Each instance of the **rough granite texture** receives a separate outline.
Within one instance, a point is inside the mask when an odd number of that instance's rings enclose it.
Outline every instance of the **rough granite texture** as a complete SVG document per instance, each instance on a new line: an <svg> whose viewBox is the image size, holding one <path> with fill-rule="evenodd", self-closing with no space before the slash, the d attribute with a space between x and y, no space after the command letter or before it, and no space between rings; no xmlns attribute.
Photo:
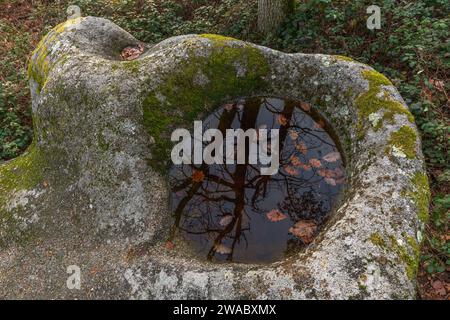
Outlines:
<svg viewBox="0 0 450 320"><path fill-rule="evenodd" d="M202 299L237 298L260 299L399 299L415 297L415 280L421 236L428 213L429 191L418 132L407 106L389 80L368 66L345 57L314 54L287 54L249 43L214 35L188 35L171 38L155 45L142 44L146 51L139 59L127 62L120 59L122 48L140 43L109 20L87 17L70 20L56 27L42 40L32 57L29 68L35 132L34 142L25 154L0 166L0 298L71 298ZM266 265L216 264L198 260L181 241L170 251L164 245L173 222L168 207L169 193L166 176L170 133L177 127L191 127L193 120L200 119L226 101L237 97L254 95L284 97L309 102L332 124L343 147L348 173L348 184L336 212L317 238L306 250L282 261ZM70 290L66 287L67 265L81 266L81 290Z"/></svg>

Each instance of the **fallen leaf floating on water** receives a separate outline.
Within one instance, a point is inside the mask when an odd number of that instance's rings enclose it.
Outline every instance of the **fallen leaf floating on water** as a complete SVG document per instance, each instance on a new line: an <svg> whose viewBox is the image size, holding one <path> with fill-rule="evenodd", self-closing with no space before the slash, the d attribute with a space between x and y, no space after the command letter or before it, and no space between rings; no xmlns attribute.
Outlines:
<svg viewBox="0 0 450 320"><path fill-rule="evenodd" d="M281 221L287 218L288 217L277 209L272 209L274 210L269 211L266 215L268 219L272 222L276 222Z"/></svg>
<svg viewBox="0 0 450 320"><path fill-rule="evenodd" d="M289 229L289 232L303 241L303 243L307 244L311 243L314 237L314 235L317 229L317 226L315 222L311 220L301 220L294 224L294 226Z"/></svg>
<svg viewBox="0 0 450 320"><path fill-rule="evenodd" d="M306 155L307 153L307 148L306 144L302 141L298 143L296 143L296 149L302 153L302 154Z"/></svg>
<svg viewBox="0 0 450 320"><path fill-rule="evenodd" d="M205 176L203 172L204 171L198 170L194 170L192 177L192 179L193 181L199 183L197 182L202 182L204 180Z"/></svg>
<svg viewBox="0 0 450 320"><path fill-rule="evenodd" d="M279 116L278 114L277 120L280 125L285 126L286 126L288 122L286 117L284 115L280 114Z"/></svg>
<svg viewBox="0 0 450 320"><path fill-rule="evenodd" d="M320 177L329 178L334 178L336 175L334 170L326 169L322 169L318 170L318 175L322 176Z"/></svg>
<svg viewBox="0 0 450 320"><path fill-rule="evenodd" d="M332 178L326 178L324 179L327 184L334 186L336 186L336 180Z"/></svg>
<svg viewBox="0 0 450 320"><path fill-rule="evenodd" d="M309 160L309 164L313 167L317 168L321 167L322 164L321 164L320 160L313 158Z"/></svg>
<svg viewBox="0 0 450 320"><path fill-rule="evenodd" d="M302 162L299 159L299 158L293 155L292 155L290 159L292 165L297 167L301 167L302 166Z"/></svg>
<svg viewBox="0 0 450 320"><path fill-rule="evenodd" d="M290 166L284 166L283 169L284 167L284 171L290 175L296 175L298 174L298 170L297 170L294 168Z"/></svg>
<svg viewBox="0 0 450 320"><path fill-rule="evenodd" d="M219 244L214 247L216 248L214 248L217 253L222 254L230 254L231 252L231 248L228 247L222 244Z"/></svg>
<svg viewBox="0 0 450 320"><path fill-rule="evenodd" d="M340 160L341 157L339 152L331 152L323 157L323 161L324 160L328 162L335 162L339 160Z"/></svg>
<svg viewBox="0 0 450 320"><path fill-rule="evenodd" d="M121 55L121 57L125 60L129 61L137 59L144 51L144 47L141 45L139 44L135 46L130 46L123 49Z"/></svg>
<svg viewBox="0 0 450 320"><path fill-rule="evenodd" d="M297 140L299 135L297 131L293 130L290 130L289 133L290 138L295 141Z"/></svg>
<svg viewBox="0 0 450 320"><path fill-rule="evenodd" d="M224 226L228 226L231 222L233 220L233 216L231 215L226 215L222 217L219 222L219 225Z"/></svg>
<svg viewBox="0 0 450 320"><path fill-rule="evenodd" d="M307 171L311 170L311 166L307 164L302 164L302 166L301 166L303 169Z"/></svg>
<svg viewBox="0 0 450 320"><path fill-rule="evenodd" d="M309 103L304 102L300 102L300 107L303 111L308 112L310 111L311 107Z"/></svg>

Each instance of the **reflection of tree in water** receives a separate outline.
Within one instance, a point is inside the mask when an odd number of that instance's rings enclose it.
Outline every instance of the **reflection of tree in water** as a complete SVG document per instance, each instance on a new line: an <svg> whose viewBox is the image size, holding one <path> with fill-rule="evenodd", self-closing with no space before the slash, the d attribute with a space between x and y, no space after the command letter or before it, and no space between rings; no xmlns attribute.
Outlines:
<svg viewBox="0 0 450 320"><path fill-rule="evenodd" d="M231 128L240 128L244 130L265 126L269 129L279 128L280 149L280 169L277 175L269 176L260 175L260 166L248 164L250 142L246 141L246 164L228 165L191 165L175 166L171 171L171 182L175 223L172 236L179 230L183 236L193 241L206 254L208 259L217 258L232 261L236 250L245 251L251 246L255 250L265 251L264 244L259 249L258 243L270 236L259 231L264 223L272 225L283 222L272 222L264 215L275 207L286 214L287 231L270 233L271 238L283 237L284 245L294 242L298 244L294 237L285 238L290 225L301 219L311 219L321 223L330 209L330 204L339 191L340 186L331 186L323 183L323 179L330 179L330 174L318 174L319 170L324 170L326 165L315 167L309 163L312 157L323 156L323 152L337 151L334 144L322 128L315 123L308 115L297 108L298 104L291 101L280 103L272 99L255 98L246 100L243 104L228 104L220 111L209 117L209 127L219 129L225 137L225 130ZM342 168L341 162L335 161L330 167ZM285 249L281 246L280 253ZM224 151L224 164L226 155Z"/></svg>

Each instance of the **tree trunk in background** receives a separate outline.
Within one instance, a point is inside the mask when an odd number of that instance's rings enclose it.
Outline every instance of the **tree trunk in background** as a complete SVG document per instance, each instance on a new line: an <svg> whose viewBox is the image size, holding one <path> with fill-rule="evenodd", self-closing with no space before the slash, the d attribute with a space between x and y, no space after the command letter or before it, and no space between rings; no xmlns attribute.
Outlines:
<svg viewBox="0 0 450 320"><path fill-rule="evenodd" d="M280 25L288 15L293 9L293 0L258 0L258 31L266 35L273 33L277 31Z"/></svg>

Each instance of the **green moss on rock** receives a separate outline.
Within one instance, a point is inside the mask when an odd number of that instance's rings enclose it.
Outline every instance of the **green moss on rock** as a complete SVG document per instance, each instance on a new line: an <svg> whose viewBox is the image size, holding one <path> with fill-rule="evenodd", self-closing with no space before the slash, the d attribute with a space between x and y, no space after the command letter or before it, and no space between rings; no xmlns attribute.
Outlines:
<svg viewBox="0 0 450 320"><path fill-rule="evenodd" d="M399 259L404 263L406 272L409 279L413 279L416 276L419 265L419 256L420 252L419 247L415 239L408 237L406 239L407 244L409 244L410 248L410 253L406 247L399 244L395 237L392 236L390 237L392 250L396 253Z"/></svg>
<svg viewBox="0 0 450 320"><path fill-rule="evenodd" d="M36 48L33 52L31 56L32 57L28 66L28 78L33 80L37 85L37 92L39 93L45 86L47 81L48 75L53 67L59 62L65 62L67 59L67 57L62 57L56 61L51 61L49 55L51 51L51 46L57 37L69 27L74 24L78 22L81 18L77 18L68 20L60 24L55 27L41 40Z"/></svg>
<svg viewBox="0 0 450 320"><path fill-rule="evenodd" d="M415 132L411 127L407 126L402 126L399 130L392 133L391 134L388 142L389 144L385 151L389 154L394 147L398 150L402 152L408 159L414 159L416 156L416 146L417 136Z"/></svg>
<svg viewBox="0 0 450 320"><path fill-rule="evenodd" d="M204 54L209 50L201 48L202 54L196 53L195 48L198 38L190 39L191 44L187 59L180 62L176 72L165 76L161 85L147 95L143 104L143 121L150 135L156 140L153 147L151 163L154 168L161 170L166 168L171 146L170 134L175 128L184 127L191 128L192 122L228 99L249 95L261 89L265 86L264 76L269 72L269 66L263 54L256 48L247 44L237 43L235 39L216 35L200 35L200 38L208 39L212 45L208 57ZM196 81L200 77L202 81Z"/></svg>
<svg viewBox="0 0 450 320"><path fill-rule="evenodd" d="M416 172L412 178L411 183L413 190L407 191L405 192L405 196L411 198L416 206L418 211L418 216L421 222L426 223L429 218L429 205L431 198L431 194L428 181L426 174L420 172Z"/></svg>
<svg viewBox="0 0 450 320"><path fill-rule="evenodd" d="M401 103L392 99L387 92L383 92L382 86L392 86L392 83L382 74L372 70L364 70L362 73L363 77L369 82L369 90L366 92L361 94L356 98L355 103L358 110L358 123L357 127L359 140L363 138L367 130L366 125L371 114L376 113L382 110L383 111L383 115L381 119L375 126L375 130L380 129L385 121L390 123L394 123L396 113L397 114L404 114L410 122L414 123L414 118L408 109L404 107Z"/></svg>
<svg viewBox="0 0 450 320"><path fill-rule="evenodd" d="M375 245L384 248L386 247L386 243L383 238L379 233L372 233L369 239Z"/></svg>

